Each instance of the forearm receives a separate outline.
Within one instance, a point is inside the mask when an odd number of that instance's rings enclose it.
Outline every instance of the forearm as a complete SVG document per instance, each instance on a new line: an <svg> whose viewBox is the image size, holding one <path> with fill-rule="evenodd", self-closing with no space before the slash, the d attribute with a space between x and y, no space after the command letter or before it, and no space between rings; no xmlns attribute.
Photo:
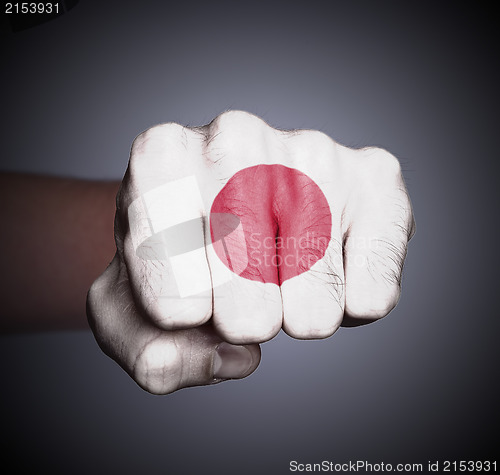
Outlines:
<svg viewBox="0 0 500 475"><path fill-rule="evenodd" d="M115 198L120 182L103 182L20 174L0 173L0 200L2 208L0 240L2 255L0 331L26 331L86 328L85 301L88 288L111 260L114 253L113 225L115 208Z"/></svg>

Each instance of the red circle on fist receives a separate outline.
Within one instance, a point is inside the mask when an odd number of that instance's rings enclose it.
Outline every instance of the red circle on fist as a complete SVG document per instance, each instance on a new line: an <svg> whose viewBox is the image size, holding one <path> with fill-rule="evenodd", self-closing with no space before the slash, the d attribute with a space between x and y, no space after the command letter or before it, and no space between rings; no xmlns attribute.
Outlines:
<svg viewBox="0 0 500 475"><path fill-rule="evenodd" d="M280 165L258 165L241 170L233 175L219 193L212 204L210 216L210 229L213 246L217 255L228 268L242 277L252 280L280 285L287 280L309 270L325 253L331 238L332 217L329 205L323 193L317 184L305 174L295 169Z"/></svg>

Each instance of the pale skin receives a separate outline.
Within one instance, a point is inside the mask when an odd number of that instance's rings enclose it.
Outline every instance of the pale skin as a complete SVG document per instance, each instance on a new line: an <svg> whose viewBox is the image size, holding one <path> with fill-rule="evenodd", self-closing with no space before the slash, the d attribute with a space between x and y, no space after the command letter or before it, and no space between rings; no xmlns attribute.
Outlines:
<svg viewBox="0 0 500 475"><path fill-rule="evenodd" d="M137 137L133 145L128 169L118 193L113 242L114 197L119 184L54 179L2 177L4 197L16 195L18 203L8 209L7 216L27 242L20 246L19 238L3 237L4 246L19 249L8 258L7 267L17 278L12 280L3 324L4 329L84 327L82 300L91 282L111 260L111 264L92 285L88 294L87 311L90 325L101 348L121 365L142 388L154 394L165 394L187 387L246 377L256 369L260 361L260 343L271 339L281 329L294 338L308 339L329 337L341 326L355 326L376 320L388 314L397 303L400 295L400 278L407 244L415 229L411 206L398 162L392 155L381 149L352 150L341 146L319 132L309 131L283 132L272 128L256 117L246 113L232 111L220 116L208 126L194 130L174 124L165 124L150 129ZM257 163L279 163L302 171L320 184L332 211L332 239L324 257L313 269L277 285L251 281L238 276L199 295L206 298L168 300L157 298L164 289L175 284L167 262L140 259L133 245L127 212L131 203L150 189L193 174L203 186L201 192L206 211L226 180L236 172ZM30 285L25 285L26 274L18 270L23 262L30 265ZM24 287L30 288L31 299L24 298ZM164 150L177 151L167 161ZM33 235L41 236L34 243L27 240ZM49 268L54 269L51 279L47 278Z"/></svg>

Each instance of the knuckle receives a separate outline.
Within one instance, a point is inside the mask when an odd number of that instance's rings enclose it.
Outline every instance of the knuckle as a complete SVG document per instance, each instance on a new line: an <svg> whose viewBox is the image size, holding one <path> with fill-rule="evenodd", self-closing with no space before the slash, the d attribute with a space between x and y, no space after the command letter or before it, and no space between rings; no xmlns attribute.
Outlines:
<svg viewBox="0 0 500 475"><path fill-rule="evenodd" d="M116 340L116 336L119 331L117 327L118 321L116 317L121 312L118 308L116 299L117 295L123 292L118 291L115 283L117 268L116 263L114 260L103 274L94 281L87 294L86 305L87 320L97 342L100 348L109 356L115 359L114 344Z"/></svg>
<svg viewBox="0 0 500 475"><path fill-rule="evenodd" d="M387 176L391 177L395 176L399 177L401 174L401 168L399 160L392 154L383 148L375 147L370 147L363 150L363 154L366 159L365 164L368 171L378 177L382 177Z"/></svg>
<svg viewBox="0 0 500 475"><path fill-rule="evenodd" d="M274 129L261 119L254 115L246 112L235 110L231 110L223 113L218 116L207 126L206 137L206 143L210 149L209 158L215 161L222 157L237 157L244 153L250 151L258 153L263 160L265 156L264 151L266 142Z"/></svg>
<svg viewBox="0 0 500 475"><path fill-rule="evenodd" d="M94 315L96 310L97 302L99 301L100 289L101 286L98 283L99 277L92 284L88 291L87 296L86 305L87 303L87 313Z"/></svg>
<svg viewBox="0 0 500 475"><path fill-rule="evenodd" d="M367 316L378 319L383 317L390 313L391 310L396 306L398 299L392 296L388 296L384 297L379 297L371 300L368 309Z"/></svg>
<svg viewBox="0 0 500 475"><path fill-rule="evenodd" d="M279 325L268 325L248 319L249 320L229 323L219 323L216 321L215 327L224 340L232 344L253 344L266 342L274 337L279 331L281 327L281 321Z"/></svg>
<svg viewBox="0 0 500 475"><path fill-rule="evenodd" d="M219 115L211 122L210 127L216 130L222 130L229 129L241 131L245 131L249 129L254 129L268 126L262 119L248 112L237 110L228 110Z"/></svg>
<svg viewBox="0 0 500 475"><path fill-rule="evenodd" d="M157 339L155 339L145 344L136 359L133 370L133 379L144 389L153 394L168 394L180 388L181 368L180 354L174 342Z"/></svg>
<svg viewBox="0 0 500 475"><path fill-rule="evenodd" d="M308 163L311 168L320 165L322 170L326 169L326 173L333 173L332 168L338 159L336 152L336 144L334 140L322 131L316 130L291 130L283 133L283 139L290 162L293 165Z"/></svg>
<svg viewBox="0 0 500 475"><path fill-rule="evenodd" d="M205 299L201 297L194 303L180 302L176 304L169 303L170 309L166 309L164 304L156 304L156 310L152 315L155 324L162 329L169 330L181 329L197 327L205 323L210 319L212 311L205 303ZM207 300L210 297L206 296Z"/></svg>
<svg viewBox="0 0 500 475"><path fill-rule="evenodd" d="M165 147L171 145L182 138L184 128L182 125L171 122L154 126L139 134L134 140L132 146L132 155L135 156L161 152L165 150Z"/></svg>
<svg viewBox="0 0 500 475"><path fill-rule="evenodd" d="M346 302L346 310L350 317L372 320L377 320L384 317L391 312L396 305L399 299L400 290L399 287L394 286L390 290L374 289L369 294L359 295L348 290L348 298Z"/></svg>
<svg viewBox="0 0 500 475"><path fill-rule="evenodd" d="M86 311L88 320L91 327L95 333L99 328L100 324L103 319L103 315L106 311L108 296L108 285L109 283L105 273L104 273L96 279L92 284L87 294L86 305Z"/></svg>
<svg viewBox="0 0 500 475"><path fill-rule="evenodd" d="M291 337L297 339L322 339L327 338L333 335L339 327L341 322L341 318L334 322L329 322L326 324L317 324L317 322L295 320L289 323L285 317L283 328L286 333Z"/></svg>
<svg viewBox="0 0 500 475"><path fill-rule="evenodd" d="M188 146L188 135L185 127L176 123L165 123L150 128L138 135L133 142L129 162L128 173L132 186L149 187L158 185L163 175L168 173L172 165L172 160L180 160L186 155Z"/></svg>

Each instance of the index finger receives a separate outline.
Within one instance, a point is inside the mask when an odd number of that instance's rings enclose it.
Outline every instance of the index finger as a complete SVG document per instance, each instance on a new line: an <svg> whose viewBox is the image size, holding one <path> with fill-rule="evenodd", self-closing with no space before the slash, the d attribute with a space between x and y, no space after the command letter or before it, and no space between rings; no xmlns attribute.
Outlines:
<svg viewBox="0 0 500 475"><path fill-rule="evenodd" d="M166 329L195 326L205 323L212 315L212 282L204 245L204 238L206 231L205 208L198 184L199 157L200 153L196 146L199 142L189 137L194 132L177 124L170 123L154 127L139 135L133 143L129 164L117 204L117 219L123 232L122 256L129 272L129 278L136 303L141 310L151 317L155 324Z"/></svg>

